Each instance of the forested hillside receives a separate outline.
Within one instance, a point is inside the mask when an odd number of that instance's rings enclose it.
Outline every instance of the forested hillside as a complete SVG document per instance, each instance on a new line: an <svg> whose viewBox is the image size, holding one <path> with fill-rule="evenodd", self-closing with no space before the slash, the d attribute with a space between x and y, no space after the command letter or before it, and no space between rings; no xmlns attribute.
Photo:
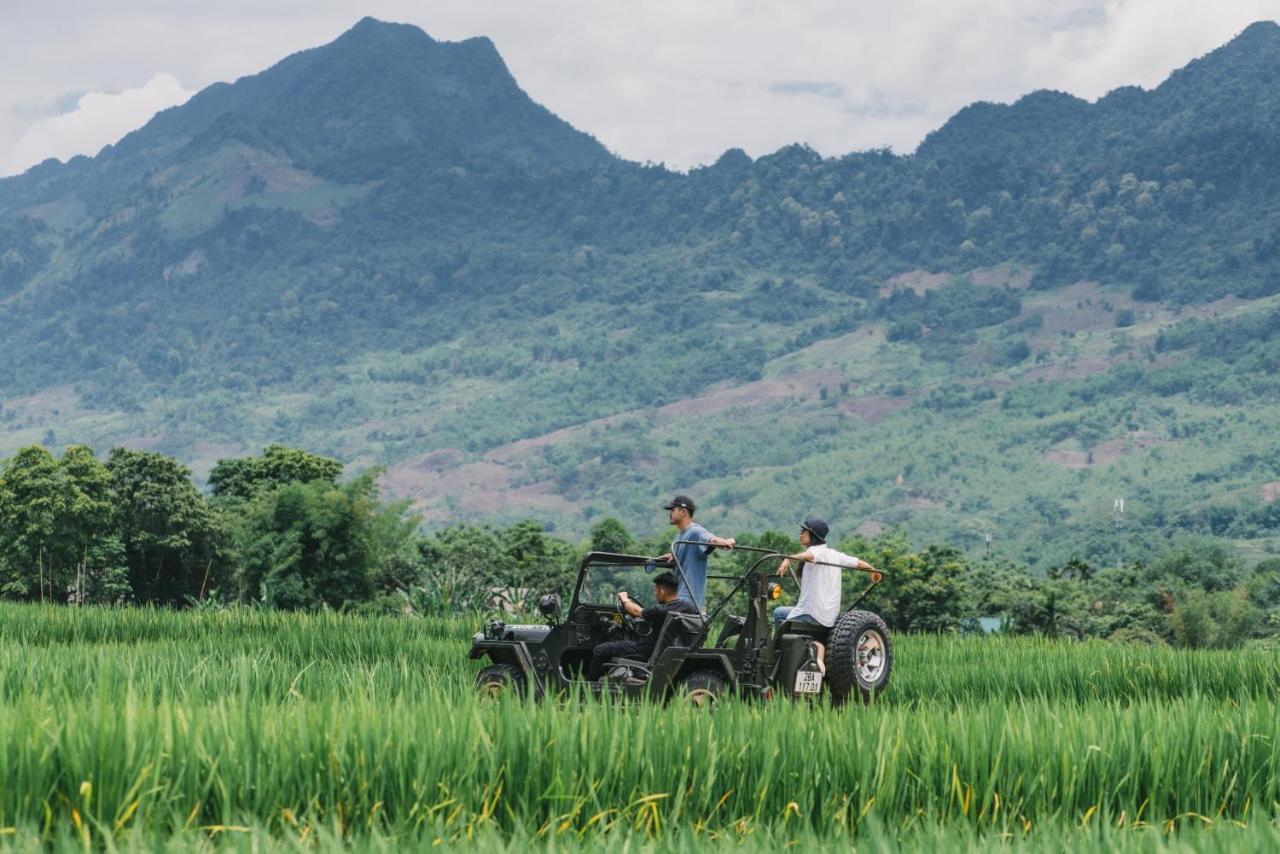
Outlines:
<svg viewBox="0 0 1280 854"><path fill-rule="evenodd" d="M209 88L92 158L47 162L0 186L0 454L31 443L134 447L174 454L204 476L214 461L280 442L323 451L356 469L385 465L384 490L414 500L430 524L535 517L577 536L608 514L643 532L664 523L656 498L677 489L697 496L708 527L734 530L788 524L805 511L830 516L840 536L902 524L925 540L993 550L1036 565L1136 555L1182 530L1231 537L1251 554L1280 549L1280 379L1280 25L1260 22L1150 91L1124 87L1092 104L1055 91L965 108L908 156L878 150L825 159L798 145L755 160L737 150L687 174L625 161L530 100L487 39L438 43L416 28L365 19L332 44L289 57L261 74ZM1127 508L1117 537L1112 506L1121 496Z"/></svg>

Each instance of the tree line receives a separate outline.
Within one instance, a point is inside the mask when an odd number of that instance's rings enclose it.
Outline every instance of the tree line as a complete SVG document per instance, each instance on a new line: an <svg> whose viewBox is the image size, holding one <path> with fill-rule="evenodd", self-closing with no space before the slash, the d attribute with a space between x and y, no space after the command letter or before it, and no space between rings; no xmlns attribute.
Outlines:
<svg viewBox="0 0 1280 854"><path fill-rule="evenodd" d="M102 462L89 447L76 445L56 456L42 446L27 447L0 463L0 595L12 599L72 604L149 604L181 607L241 604L283 609L345 609L413 613L528 611L542 592L570 593L578 564L589 550L654 555L667 551L669 531L636 538L616 518L601 518L578 543L558 538L531 519L505 528L463 523L425 534L405 502L382 502L374 469L344 481L340 461L274 444L260 455L220 460L210 472L207 493L198 488L189 469L173 458L154 452L116 448ZM838 543L839 549L866 558L886 574L870 603L899 631L952 632L990 631L1210 647L1274 642L1280 635L1280 558L1247 566L1226 542L1207 538L1185 538L1152 559L1099 568L1076 558L1041 575L1012 562L970 556L951 545L913 546L905 531L892 530L874 538L854 537ZM788 552L799 548L786 533L771 531L738 537L740 543ZM846 581L845 603L851 603L867 580L852 573ZM743 568L755 555L722 552L717 560Z"/></svg>

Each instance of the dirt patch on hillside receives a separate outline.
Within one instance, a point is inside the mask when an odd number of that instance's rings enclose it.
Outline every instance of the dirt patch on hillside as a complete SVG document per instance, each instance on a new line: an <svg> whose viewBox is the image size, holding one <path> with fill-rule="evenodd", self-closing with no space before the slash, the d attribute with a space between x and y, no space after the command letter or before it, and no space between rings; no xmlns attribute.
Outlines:
<svg viewBox="0 0 1280 854"><path fill-rule="evenodd" d="M510 513L535 515L540 512L564 512L572 510L572 505L556 492L554 483L547 481L516 486L524 471L523 467L486 459L465 463L463 453L457 449L440 449L393 466L379 480L385 492L394 499L412 499L414 509L428 521L448 521L459 516Z"/></svg>
<svg viewBox="0 0 1280 854"><path fill-rule="evenodd" d="M1006 263L994 267L977 270L970 273L970 280L975 286L992 287L1001 287L1006 286L1021 290L1028 288L1035 271L1031 268L1019 267Z"/></svg>
<svg viewBox="0 0 1280 854"><path fill-rule="evenodd" d="M639 412L630 411L563 428L533 438L518 440L493 448L485 454L485 458L506 463L515 462L526 459L542 448L565 441L582 432L597 428L604 428L637 416Z"/></svg>
<svg viewBox="0 0 1280 854"><path fill-rule="evenodd" d="M1108 465L1127 455L1160 445L1167 444L1167 440L1159 438L1147 431L1135 431L1123 437L1104 441L1093 446L1089 451L1061 448L1047 450L1042 455L1042 460L1070 469L1080 469Z"/></svg>
<svg viewBox="0 0 1280 854"><path fill-rule="evenodd" d="M1114 462L1123 456L1165 443L1146 431L1136 431L1125 437L1101 442L1092 448L1093 464L1098 465L1104 465Z"/></svg>
<svg viewBox="0 0 1280 854"><path fill-rule="evenodd" d="M80 407L80 398L71 385L51 388L36 394L11 399L3 402L2 408L5 413L13 413L12 425L18 427L56 427L57 421L65 422L86 414Z"/></svg>
<svg viewBox="0 0 1280 854"><path fill-rule="evenodd" d="M660 420L671 420L678 417L707 415L729 409L751 407L767 403L791 400L811 400L819 398L823 387L836 390L843 378L838 371L830 369L811 369L784 376L711 391L703 395L682 400L660 407L657 411Z"/></svg>
<svg viewBox="0 0 1280 854"><path fill-rule="evenodd" d="M1259 488L1259 493L1264 502L1271 503L1280 498L1280 481L1275 482L1270 482L1262 484Z"/></svg>
<svg viewBox="0 0 1280 854"><path fill-rule="evenodd" d="M913 290L918 296L930 291L939 288L947 282L951 276L947 273L932 273L922 270L913 270L893 276L885 280L879 291L879 296L884 297L889 295L896 289L905 288Z"/></svg>
<svg viewBox="0 0 1280 854"><path fill-rule="evenodd" d="M1027 313L1039 313L1044 323L1035 337L1039 339L1054 338L1065 332L1079 332L1089 330L1101 332L1113 330L1116 312L1135 307L1134 301L1126 295L1115 293L1104 293L1097 283L1092 281L1081 281L1069 286L1047 293L1045 299L1035 299L1032 305L1028 307Z"/></svg>

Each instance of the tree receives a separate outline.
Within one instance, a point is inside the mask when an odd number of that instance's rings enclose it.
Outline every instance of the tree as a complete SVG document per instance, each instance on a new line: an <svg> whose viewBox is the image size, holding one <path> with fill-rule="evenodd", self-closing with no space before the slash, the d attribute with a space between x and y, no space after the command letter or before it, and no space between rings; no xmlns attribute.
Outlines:
<svg viewBox="0 0 1280 854"><path fill-rule="evenodd" d="M486 606L489 591L494 587L497 575L492 564L503 552L500 540L490 527L462 524L439 531L421 546L426 567L425 585L428 603L441 610L480 609Z"/></svg>
<svg viewBox="0 0 1280 854"><path fill-rule="evenodd" d="M335 484L343 469L343 464L336 460L301 450L274 444L267 447L261 456L223 459L216 463L209 475L209 484L214 497L233 499L249 499L264 489L297 482L306 483L316 481L331 485Z"/></svg>
<svg viewBox="0 0 1280 854"><path fill-rule="evenodd" d="M70 581L63 570L54 575L58 560L56 553L59 541L57 523L63 512L65 498L59 482L59 467L53 456L44 447L30 446L21 449L0 468L0 592L12 597L26 599L59 599Z"/></svg>
<svg viewBox="0 0 1280 854"><path fill-rule="evenodd" d="M527 519L506 530L502 536L502 546L505 560L500 562L499 586L506 588L511 595L507 597L518 607L524 608L530 604L529 600L563 586L572 551L566 544L547 535L541 524Z"/></svg>
<svg viewBox="0 0 1280 854"><path fill-rule="evenodd" d="M613 517L607 517L594 524L590 531L590 550L620 554L626 554L631 552L635 544L630 534L620 521Z"/></svg>
<svg viewBox="0 0 1280 854"><path fill-rule="evenodd" d="M124 547L118 533L119 519L110 471L87 446L70 446L59 462L62 498L55 524L60 540L59 552L67 552L60 559L74 565L73 600L80 603L106 603L118 601L130 592Z"/></svg>
<svg viewBox="0 0 1280 854"><path fill-rule="evenodd" d="M899 631L943 632L957 630L964 615L964 606L959 579L966 570L962 552L954 547L932 545L918 553L913 553L904 532L895 531L868 542L857 538L841 545L841 550L862 557L884 572L884 582L877 590L878 599L885 603L881 613L892 628Z"/></svg>
<svg viewBox="0 0 1280 854"><path fill-rule="evenodd" d="M1210 592L1233 589L1243 576L1243 566L1231 548L1225 542L1197 537L1184 537L1152 563L1149 569L1148 577L1157 584L1168 586L1191 585Z"/></svg>
<svg viewBox="0 0 1280 854"><path fill-rule="evenodd" d="M119 526L133 597L142 602L180 604L188 597L200 597L225 582L224 559L220 549L221 528L191 478L190 471L175 460L158 453L115 448L106 462L119 515Z"/></svg>
<svg viewBox="0 0 1280 854"><path fill-rule="evenodd" d="M258 492L243 508L243 523L238 527L240 588L244 598L282 609L344 608L364 603L372 597L383 559L403 548L404 526L396 526L396 538L380 543L379 534L387 530L386 510L378 502L374 473L369 472L340 487L320 479L307 482L296 481ZM389 512L399 515L404 505L394 505Z"/></svg>
<svg viewBox="0 0 1280 854"><path fill-rule="evenodd" d="M114 602L129 591L122 545L116 533L118 518L109 472L87 446L70 446L59 461L42 447L23 448L0 471L0 593L21 598L55 601Z"/></svg>

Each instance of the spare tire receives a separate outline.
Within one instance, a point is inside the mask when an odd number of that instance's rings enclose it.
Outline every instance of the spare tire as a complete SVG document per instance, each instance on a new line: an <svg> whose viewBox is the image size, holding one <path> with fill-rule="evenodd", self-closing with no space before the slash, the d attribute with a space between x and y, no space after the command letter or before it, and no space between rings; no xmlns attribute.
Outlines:
<svg viewBox="0 0 1280 854"><path fill-rule="evenodd" d="M854 696L868 703L881 694L887 685L892 668L892 649L890 636L885 622L873 612L856 610L841 614L831 631L826 656L826 678L833 704L842 704Z"/></svg>

